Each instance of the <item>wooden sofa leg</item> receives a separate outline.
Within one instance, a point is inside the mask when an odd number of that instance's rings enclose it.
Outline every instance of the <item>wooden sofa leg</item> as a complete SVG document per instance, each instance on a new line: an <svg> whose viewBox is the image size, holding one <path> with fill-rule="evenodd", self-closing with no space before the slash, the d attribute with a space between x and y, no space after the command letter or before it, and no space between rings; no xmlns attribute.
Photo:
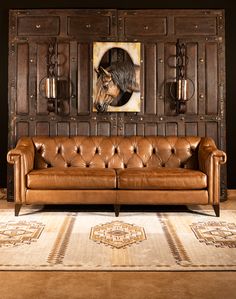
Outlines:
<svg viewBox="0 0 236 299"><path fill-rule="evenodd" d="M118 217L119 215L120 209L120 205L116 204L114 206L115 216Z"/></svg>
<svg viewBox="0 0 236 299"><path fill-rule="evenodd" d="M15 216L18 216L21 208L22 204L15 204Z"/></svg>
<svg viewBox="0 0 236 299"><path fill-rule="evenodd" d="M216 217L220 217L220 206L218 203L217 205L213 205L214 210L216 215Z"/></svg>

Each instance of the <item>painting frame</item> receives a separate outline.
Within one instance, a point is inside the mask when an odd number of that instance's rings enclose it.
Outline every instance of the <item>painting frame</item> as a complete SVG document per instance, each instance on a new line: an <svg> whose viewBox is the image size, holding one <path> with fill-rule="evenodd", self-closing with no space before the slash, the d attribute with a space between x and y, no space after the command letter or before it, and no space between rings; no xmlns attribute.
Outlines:
<svg viewBox="0 0 236 299"><path fill-rule="evenodd" d="M107 106L106 112L141 112L141 95L140 88L141 56L141 42L94 42L93 45L93 112L99 112L95 105L98 94L97 82L98 82L98 70L101 66L101 62L104 56L109 51L113 49L120 49L124 51L129 57L135 67L139 69L139 76L137 84L139 86L139 90L133 90L130 94L130 98L125 104L116 106L111 104Z"/></svg>

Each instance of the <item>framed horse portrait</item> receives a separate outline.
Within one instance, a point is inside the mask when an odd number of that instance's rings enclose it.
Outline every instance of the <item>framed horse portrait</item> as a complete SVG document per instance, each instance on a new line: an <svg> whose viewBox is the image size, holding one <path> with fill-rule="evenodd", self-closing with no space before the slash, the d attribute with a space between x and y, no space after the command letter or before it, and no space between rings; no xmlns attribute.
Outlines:
<svg viewBox="0 0 236 299"><path fill-rule="evenodd" d="M94 42L93 47L93 112L140 112L141 107L140 84L140 74L141 52L141 43L123 42Z"/></svg>

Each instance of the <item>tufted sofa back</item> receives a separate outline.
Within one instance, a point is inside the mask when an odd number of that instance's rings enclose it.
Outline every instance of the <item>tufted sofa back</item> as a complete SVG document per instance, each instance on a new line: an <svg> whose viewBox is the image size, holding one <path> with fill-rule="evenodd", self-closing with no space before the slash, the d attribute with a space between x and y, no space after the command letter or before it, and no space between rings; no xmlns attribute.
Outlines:
<svg viewBox="0 0 236 299"><path fill-rule="evenodd" d="M74 137L33 137L32 140L35 147L35 168L38 169L52 167L82 167L105 168L123 168L146 167L167 167L198 168L197 159L197 150L202 137L181 137L169 136L171 137L155 136L146 137L138 136L127 137L119 136L112 137L92 136L78 136Z"/></svg>

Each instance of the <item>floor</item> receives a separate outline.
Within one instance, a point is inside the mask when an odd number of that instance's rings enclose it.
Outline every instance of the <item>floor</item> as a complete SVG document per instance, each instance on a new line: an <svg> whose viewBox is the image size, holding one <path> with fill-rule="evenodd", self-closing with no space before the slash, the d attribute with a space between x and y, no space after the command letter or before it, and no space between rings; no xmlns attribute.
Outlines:
<svg viewBox="0 0 236 299"><path fill-rule="evenodd" d="M125 299L129 298L138 299L211 299L236 299L236 272L169 272L49 272L33 271L29 272L21 271L0 271L0 299L67 299ZM236 190L229 190L227 201L221 203L221 209L236 209ZM4 200L0 200L0 209L13 207L13 203L8 203Z"/></svg>

